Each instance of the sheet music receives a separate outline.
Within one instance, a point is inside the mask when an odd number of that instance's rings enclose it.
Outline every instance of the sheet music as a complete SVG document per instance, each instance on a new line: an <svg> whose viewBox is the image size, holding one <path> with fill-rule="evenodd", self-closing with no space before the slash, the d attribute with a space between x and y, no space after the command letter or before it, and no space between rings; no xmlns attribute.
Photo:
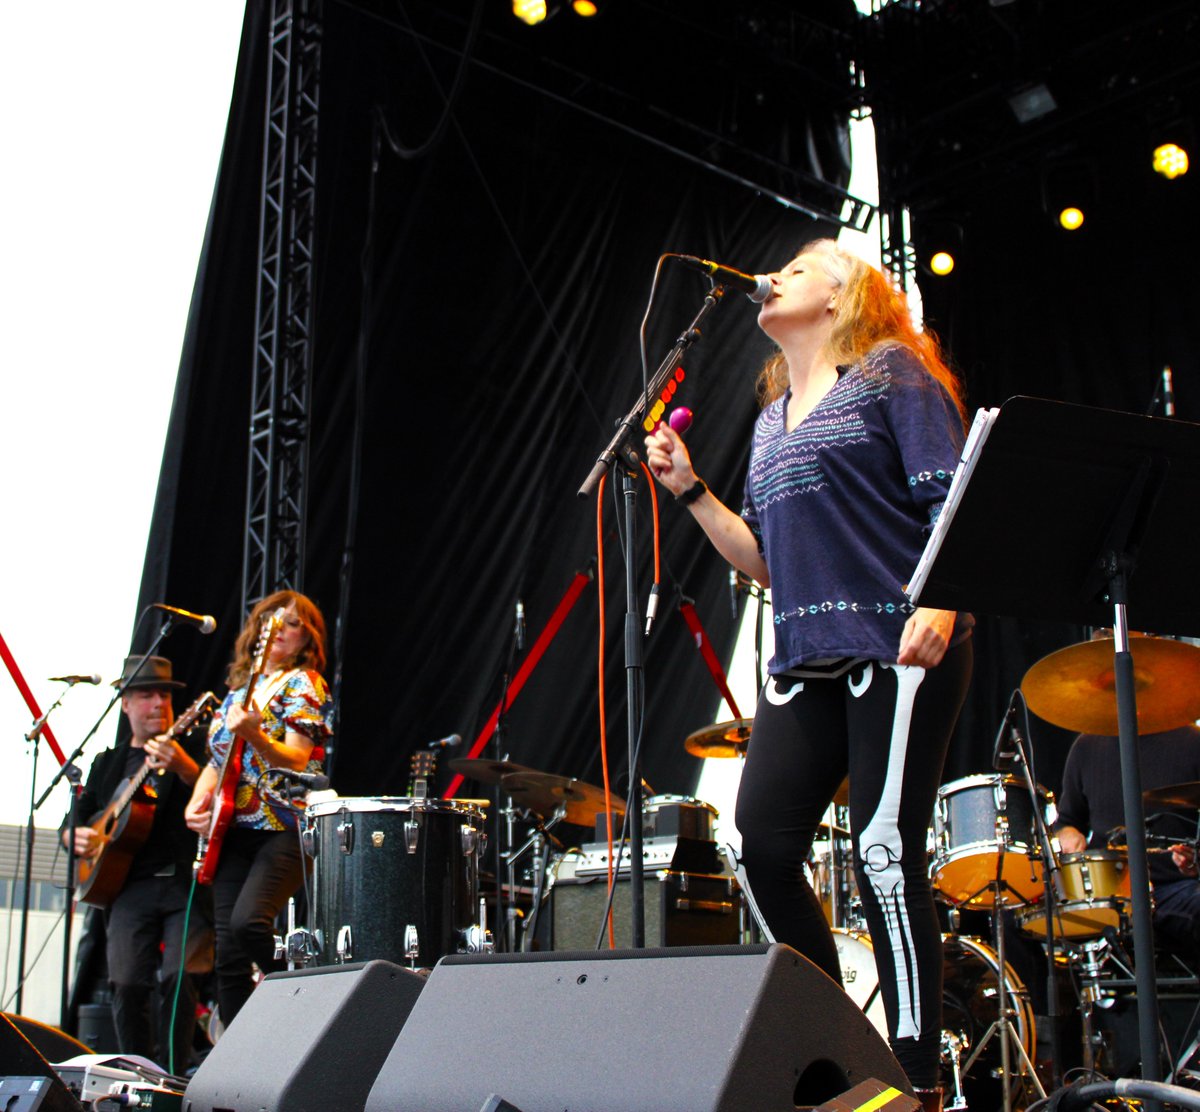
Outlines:
<svg viewBox="0 0 1200 1112"><path fill-rule="evenodd" d="M905 590L911 602L919 603L919 597L958 505L993 424L1000 412L999 408L981 409L977 411L965 442L963 450L944 504L910 582Z"/></svg>

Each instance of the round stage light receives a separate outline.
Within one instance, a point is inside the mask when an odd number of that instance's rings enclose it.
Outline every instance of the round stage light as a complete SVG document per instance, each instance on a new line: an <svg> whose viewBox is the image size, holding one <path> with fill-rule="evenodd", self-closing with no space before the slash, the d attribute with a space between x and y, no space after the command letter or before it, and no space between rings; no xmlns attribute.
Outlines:
<svg viewBox="0 0 1200 1112"><path fill-rule="evenodd" d="M929 263L929 267L933 274L940 276L947 276L952 272L955 266L955 260L953 255L946 251L937 251L931 257Z"/></svg>
<svg viewBox="0 0 1200 1112"><path fill-rule="evenodd" d="M597 3L592 0L573 0L572 4L572 8L576 14L582 17L588 18L596 15L598 11Z"/></svg>
<svg viewBox="0 0 1200 1112"><path fill-rule="evenodd" d="M1068 206L1061 210L1059 216L1059 223L1065 230L1072 231L1076 230L1081 227L1084 222L1084 213L1078 207Z"/></svg>
<svg viewBox="0 0 1200 1112"><path fill-rule="evenodd" d="M1189 166L1189 161L1187 151L1179 145L1173 142L1165 142L1155 148L1153 158L1153 167L1156 172L1165 177L1172 180L1187 173Z"/></svg>
<svg viewBox="0 0 1200 1112"><path fill-rule="evenodd" d="M514 15L523 22L531 26L540 23L547 18L547 5L545 0L513 0L512 10Z"/></svg>

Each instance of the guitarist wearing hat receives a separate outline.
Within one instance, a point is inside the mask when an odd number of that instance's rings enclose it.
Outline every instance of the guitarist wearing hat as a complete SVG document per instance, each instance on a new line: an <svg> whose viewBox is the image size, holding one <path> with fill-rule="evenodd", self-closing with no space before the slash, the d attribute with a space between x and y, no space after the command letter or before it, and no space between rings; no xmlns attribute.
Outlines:
<svg viewBox="0 0 1200 1112"><path fill-rule="evenodd" d="M113 996L113 1018L121 1053L140 1054L181 1075L189 1064L195 1025L197 995L192 975L211 971L213 940L211 905L207 897L193 900L186 942L186 972L180 985L182 950L196 837L184 824L184 809L197 776L202 737L193 742L182 729L174 729L173 691L185 685L173 678L171 662L160 656L129 656L116 686L122 688L121 703L132 737L97 755L75 806L80 899L106 909L106 955ZM172 1047L170 1024L173 1007L176 1014Z"/></svg>

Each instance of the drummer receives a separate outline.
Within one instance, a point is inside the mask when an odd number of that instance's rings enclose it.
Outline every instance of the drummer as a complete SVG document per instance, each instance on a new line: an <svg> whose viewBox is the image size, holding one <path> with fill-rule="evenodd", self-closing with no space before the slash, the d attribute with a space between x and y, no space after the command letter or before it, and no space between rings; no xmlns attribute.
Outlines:
<svg viewBox="0 0 1200 1112"><path fill-rule="evenodd" d="M1077 853L1089 848L1107 848L1110 832L1125 825L1118 737L1081 733L1073 743L1066 762L1055 830L1062 853ZM1147 815L1148 832L1157 844L1167 846L1165 839L1177 839L1170 852L1149 853L1149 873L1154 895L1153 921L1157 942L1168 949L1200 959L1200 882L1197 878L1196 849L1183 840L1196 840L1196 811L1187 814L1175 809ZM1182 783L1200 782L1200 730L1194 724L1167 731L1137 737L1137 748L1143 788L1149 790Z"/></svg>

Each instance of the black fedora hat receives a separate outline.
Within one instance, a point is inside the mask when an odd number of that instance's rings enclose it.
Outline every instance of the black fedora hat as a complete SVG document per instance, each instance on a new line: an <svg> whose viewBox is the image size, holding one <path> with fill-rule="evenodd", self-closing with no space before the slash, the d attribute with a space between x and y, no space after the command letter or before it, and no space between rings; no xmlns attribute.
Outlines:
<svg viewBox="0 0 1200 1112"><path fill-rule="evenodd" d="M125 690L144 689L181 688L187 686L182 682L173 679L171 662L166 657L133 655L125 659L121 677L113 682L112 686ZM144 658L146 663L138 670Z"/></svg>

